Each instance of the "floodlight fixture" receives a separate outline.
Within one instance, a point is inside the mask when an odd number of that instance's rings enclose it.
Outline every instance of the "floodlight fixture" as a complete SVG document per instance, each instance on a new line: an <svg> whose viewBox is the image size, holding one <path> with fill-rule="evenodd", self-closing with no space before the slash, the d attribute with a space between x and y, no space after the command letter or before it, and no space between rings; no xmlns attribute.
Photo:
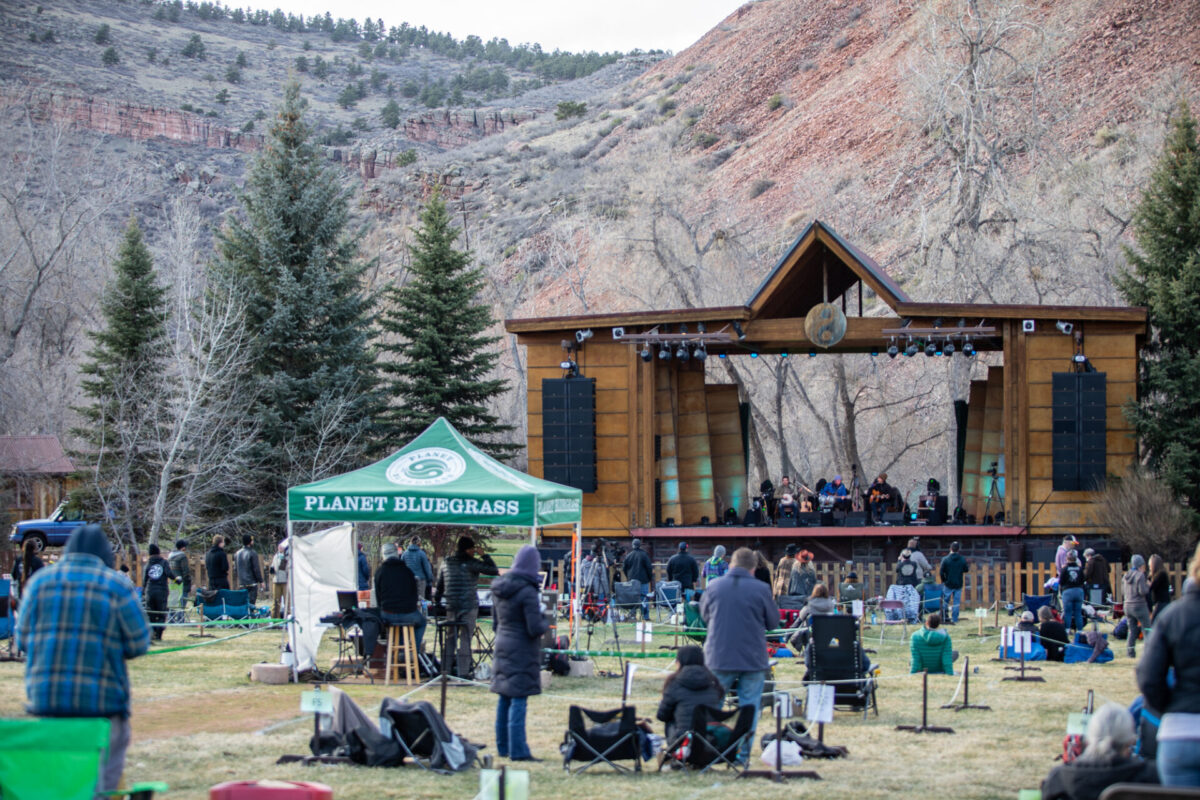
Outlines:
<svg viewBox="0 0 1200 800"><path fill-rule="evenodd" d="M575 332L575 340L580 344L593 337L593 333L591 329L582 329Z"/></svg>
<svg viewBox="0 0 1200 800"><path fill-rule="evenodd" d="M668 361L671 357L671 352L669 347L664 341L660 347L658 354L659 361Z"/></svg>
<svg viewBox="0 0 1200 800"><path fill-rule="evenodd" d="M697 361L702 363L706 361L707 357L707 353L705 345L701 342L696 348L693 354Z"/></svg>
<svg viewBox="0 0 1200 800"><path fill-rule="evenodd" d="M950 340L946 340L943 346L942 351L944 355L948 357L953 355L956 350L954 343Z"/></svg>
<svg viewBox="0 0 1200 800"><path fill-rule="evenodd" d="M963 343L961 351L963 356L970 358L975 355L975 348L969 338Z"/></svg>
<svg viewBox="0 0 1200 800"><path fill-rule="evenodd" d="M934 342L930 341L925 345L924 352L927 357L933 357L937 352L937 346Z"/></svg>
<svg viewBox="0 0 1200 800"><path fill-rule="evenodd" d="M739 341L745 341L746 335L742 326L740 322L736 321L732 321L732 326L737 336Z"/></svg>
<svg viewBox="0 0 1200 800"><path fill-rule="evenodd" d="M675 353L675 357L681 362L685 362L689 359L690 355L687 344L685 343L681 343Z"/></svg>
<svg viewBox="0 0 1200 800"><path fill-rule="evenodd" d="M643 362L649 362L652 360L653 356L648 343L644 343L640 353L640 356Z"/></svg>

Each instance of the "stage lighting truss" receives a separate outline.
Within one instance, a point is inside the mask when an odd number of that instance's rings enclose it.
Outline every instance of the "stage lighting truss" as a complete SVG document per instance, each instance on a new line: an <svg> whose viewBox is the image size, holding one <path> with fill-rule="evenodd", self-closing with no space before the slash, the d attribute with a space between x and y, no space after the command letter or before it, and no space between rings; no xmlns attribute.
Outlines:
<svg viewBox="0 0 1200 800"><path fill-rule="evenodd" d="M985 325L983 319L973 326L966 325L964 320L958 320L958 325L948 326L942 324L942 319L934 320L931 327L918 327L911 324L911 320L904 323L903 328L883 329L882 334L889 337L888 355L893 358L901 352L907 357L912 357L923 350L927 356L932 357L936 355L952 356L957 352L968 359L974 357L977 349L971 338L981 339L994 338L998 330L993 326ZM897 343L897 337L905 337L906 344L902 352Z"/></svg>
<svg viewBox="0 0 1200 800"><path fill-rule="evenodd" d="M626 327L620 340L640 348L639 353L643 361L648 362L653 360L652 351L657 348L659 360L667 361L673 358L681 362L687 362L691 357L702 363L706 361L709 354L709 347L716 345L722 350L736 341L732 326L727 324L717 331L708 331L704 322L696 323L696 331L690 332L686 323L680 324L677 333L667 332L666 325L659 325L643 332L632 332ZM719 352L720 357L726 357L726 352Z"/></svg>

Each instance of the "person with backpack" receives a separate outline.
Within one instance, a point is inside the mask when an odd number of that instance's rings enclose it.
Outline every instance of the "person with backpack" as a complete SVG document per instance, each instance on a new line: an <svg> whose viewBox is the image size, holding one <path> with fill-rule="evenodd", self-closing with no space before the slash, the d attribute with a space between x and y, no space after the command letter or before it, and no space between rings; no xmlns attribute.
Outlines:
<svg viewBox="0 0 1200 800"><path fill-rule="evenodd" d="M726 574L728 568L728 564L724 559L726 552L726 548L722 545L718 545L714 548L712 557L705 562L703 567L702 574L706 588L714 581Z"/></svg>
<svg viewBox="0 0 1200 800"><path fill-rule="evenodd" d="M912 560L912 551L906 548L901 552L896 571L896 584L903 586L910 586L915 588L921 584L923 576L922 571L918 564Z"/></svg>
<svg viewBox="0 0 1200 800"><path fill-rule="evenodd" d="M168 602L172 572L168 561L161 556L159 546L151 543L148 548L149 557L143 572L143 588L145 604L152 630L152 639L162 641L167 617Z"/></svg>
<svg viewBox="0 0 1200 800"><path fill-rule="evenodd" d="M959 618L962 592L964 585L964 576L968 566L966 559L960 553L960 542L951 542L950 553L942 559L939 570L945 598L947 617L947 624L956 624Z"/></svg>
<svg viewBox="0 0 1200 800"><path fill-rule="evenodd" d="M1084 600L1084 568L1079 563L1076 552L1073 548L1067 552L1065 566L1059 571L1059 588L1062 601L1064 622L1072 634L1077 631L1082 630L1083 624L1082 608Z"/></svg>
<svg viewBox="0 0 1200 800"><path fill-rule="evenodd" d="M540 639L549 630L539 602L539 581L540 553L531 545L525 545L518 551L509 570L491 583L496 631L493 653L493 671L490 690L499 695L495 725L497 754L513 761L542 761L532 755L526 739L525 724L528 697L541 693L540 670Z"/></svg>

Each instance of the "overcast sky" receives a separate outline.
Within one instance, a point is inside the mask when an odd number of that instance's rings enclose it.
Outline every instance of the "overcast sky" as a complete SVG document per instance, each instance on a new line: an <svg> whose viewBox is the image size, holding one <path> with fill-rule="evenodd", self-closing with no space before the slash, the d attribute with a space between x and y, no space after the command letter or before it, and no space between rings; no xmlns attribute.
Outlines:
<svg viewBox="0 0 1200 800"><path fill-rule="evenodd" d="M329 11L335 18L382 19L389 28L402 22L450 33L460 40L473 33L486 41L494 37L507 39L511 45L538 42L546 50L586 51L620 51L660 49L678 52L687 48L742 4L745 0L604 0L600 2L573 2L569 0L436 0L426 3L401 3L378 0L286 0L250 0L249 5L272 10L277 7L307 17ZM233 0L226 5L241 5Z"/></svg>

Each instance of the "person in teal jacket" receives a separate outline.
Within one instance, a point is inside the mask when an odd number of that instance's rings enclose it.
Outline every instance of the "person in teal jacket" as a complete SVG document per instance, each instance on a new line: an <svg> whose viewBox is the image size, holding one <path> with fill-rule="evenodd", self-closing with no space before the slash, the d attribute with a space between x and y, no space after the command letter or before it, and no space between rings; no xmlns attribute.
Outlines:
<svg viewBox="0 0 1200 800"><path fill-rule="evenodd" d="M949 634L940 628L942 616L938 613L932 613L927 616L924 628L912 636L910 645L911 661L910 674L924 671L933 674L953 674L952 664L954 657Z"/></svg>

